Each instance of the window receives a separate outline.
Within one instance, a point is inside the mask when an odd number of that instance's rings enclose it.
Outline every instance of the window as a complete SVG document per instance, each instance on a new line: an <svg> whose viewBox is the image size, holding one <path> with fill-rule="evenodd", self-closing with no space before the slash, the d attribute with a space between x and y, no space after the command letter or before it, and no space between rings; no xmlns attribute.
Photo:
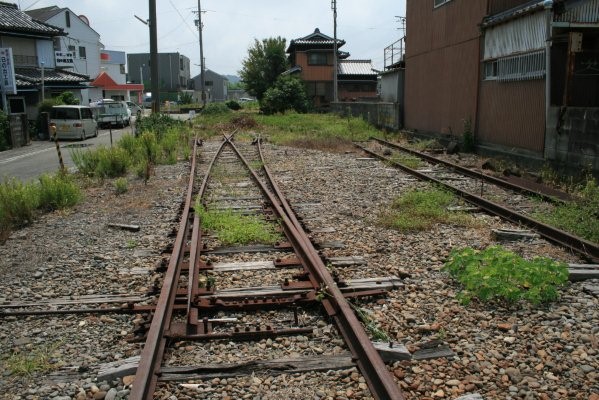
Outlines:
<svg viewBox="0 0 599 400"><path fill-rule="evenodd" d="M61 46L60 37L56 37L54 38L53 39L53 47L54 51L61 51Z"/></svg>
<svg viewBox="0 0 599 400"><path fill-rule="evenodd" d="M500 58L495 60L485 61L484 66L484 80L497 80L501 82L517 81L537 79L543 78L545 74L545 50L537 51Z"/></svg>
<svg viewBox="0 0 599 400"><path fill-rule="evenodd" d="M65 13L65 19L66 27L71 27L70 17L70 13L71 12L67 11Z"/></svg>
<svg viewBox="0 0 599 400"><path fill-rule="evenodd" d="M484 80L496 80L497 78L497 60L490 60L492 61L488 61L484 62Z"/></svg>
<svg viewBox="0 0 599 400"><path fill-rule="evenodd" d="M86 59L86 48L84 46L80 46L79 49L79 57L82 59Z"/></svg>
<svg viewBox="0 0 599 400"><path fill-rule="evenodd" d="M327 60L327 54L322 52L313 52L308 54L308 64L311 65L328 65Z"/></svg>
<svg viewBox="0 0 599 400"><path fill-rule="evenodd" d="M74 45L69 45L68 47L68 51L72 53L73 53L74 56L75 52L76 49Z"/></svg>
<svg viewBox="0 0 599 400"><path fill-rule="evenodd" d="M124 64L120 64L120 72L121 74L125 74L125 66Z"/></svg>
<svg viewBox="0 0 599 400"><path fill-rule="evenodd" d="M434 8L439 7L447 3L452 0L433 0L434 2Z"/></svg>
<svg viewBox="0 0 599 400"><path fill-rule="evenodd" d="M205 86L213 86L213 81L206 80L205 82Z"/></svg>
<svg viewBox="0 0 599 400"><path fill-rule="evenodd" d="M25 103L24 98L20 97L16 98L10 98L8 99L10 112L12 114L21 114L26 112L25 107Z"/></svg>

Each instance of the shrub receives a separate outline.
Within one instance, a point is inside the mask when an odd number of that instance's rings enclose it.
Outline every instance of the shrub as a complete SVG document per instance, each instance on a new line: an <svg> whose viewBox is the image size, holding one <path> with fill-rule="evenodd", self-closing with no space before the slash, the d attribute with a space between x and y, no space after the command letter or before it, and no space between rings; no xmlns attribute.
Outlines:
<svg viewBox="0 0 599 400"><path fill-rule="evenodd" d="M36 186L30 183L26 184L13 178L0 184L0 223L1 229L10 230L10 229L20 227L32 222L34 217L34 213L39 203L39 193Z"/></svg>
<svg viewBox="0 0 599 400"><path fill-rule="evenodd" d="M136 135L139 136L145 132L153 132L159 137L163 135L168 129L176 126L181 127L185 125L183 121L176 120L165 114L160 114L154 113L149 116L140 118L137 122L136 129Z"/></svg>
<svg viewBox="0 0 599 400"><path fill-rule="evenodd" d="M87 151L75 149L71 152L71 156L80 173L89 176L101 178L122 176L126 173L128 168L131 163L131 159L129 155L123 148L117 147L112 148L100 147L95 150Z"/></svg>
<svg viewBox="0 0 599 400"><path fill-rule="evenodd" d="M123 194L127 192L128 190L128 182L126 178L122 177L121 178L117 178L114 182L115 190L117 195Z"/></svg>
<svg viewBox="0 0 599 400"><path fill-rule="evenodd" d="M53 176L45 174L39 177L39 208L43 210L50 211L74 206L81 200L81 191L68 174L58 174Z"/></svg>
<svg viewBox="0 0 599 400"><path fill-rule="evenodd" d="M234 100L230 100L225 103L228 108L232 110L236 111L241 109L241 105L236 101Z"/></svg>
<svg viewBox="0 0 599 400"><path fill-rule="evenodd" d="M282 76L277 79L274 86L268 89L265 93L260 105L260 109L267 115L278 113L283 113L288 110L292 109L299 113L306 113L308 110L308 100L303 82L298 77L288 76Z"/></svg>
<svg viewBox="0 0 599 400"><path fill-rule="evenodd" d="M186 92L180 94L180 104L189 104L193 103L193 97L191 93L186 93Z"/></svg>
<svg viewBox="0 0 599 400"><path fill-rule="evenodd" d="M470 118L468 118L463 120L463 152L473 152L475 148L475 141L474 134L472 130L472 122Z"/></svg>
<svg viewBox="0 0 599 400"><path fill-rule="evenodd" d="M231 112L231 111L232 110L223 103L217 102L219 103L211 103L207 104L205 108L202 110L202 114L211 115L227 114Z"/></svg>
<svg viewBox="0 0 599 400"><path fill-rule="evenodd" d="M558 287L562 286L568 279L568 269L566 264L543 257L536 257L531 260L527 260L499 246L491 246L484 250L476 250L471 248L455 249L451 252L448 259L443 268L447 271L462 284L464 288L459 296L463 304L468 304L472 298L476 298L484 302L499 301L508 305L523 300L536 304L552 301L558 298Z"/></svg>

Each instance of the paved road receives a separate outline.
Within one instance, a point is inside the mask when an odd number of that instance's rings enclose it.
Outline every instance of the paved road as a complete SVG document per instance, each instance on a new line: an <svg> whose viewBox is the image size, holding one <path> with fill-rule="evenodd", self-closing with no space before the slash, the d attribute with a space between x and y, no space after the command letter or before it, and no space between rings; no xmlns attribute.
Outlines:
<svg viewBox="0 0 599 400"><path fill-rule="evenodd" d="M0 152L0 181L13 177L25 181L37 179L41 174L56 172L59 168L59 162L55 144L51 141L32 141L30 145L15 149ZM96 148L101 145L110 146L110 134L109 130L100 130L97 138L89 138L83 141L71 141L63 140L59 142L63 159L66 167L70 169L75 168L71 158L71 151L74 149L83 149L83 150ZM124 134L132 132L131 127L127 127L123 129L112 129L113 144Z"/></svg>

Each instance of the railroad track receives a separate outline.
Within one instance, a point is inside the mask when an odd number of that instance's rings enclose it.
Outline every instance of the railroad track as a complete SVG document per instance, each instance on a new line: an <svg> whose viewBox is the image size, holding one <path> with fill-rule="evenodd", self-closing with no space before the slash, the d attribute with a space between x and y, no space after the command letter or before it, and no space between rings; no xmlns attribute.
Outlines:
<svg viewBox="0 0 599 400"><path fill-rule="evenodd" d="M204 178L198 186L195 179L198 166L194 152L188 189L180 224L157 302L147 332L141 331L145 342L136 372L130 399L151 399L166 381L185 381L188 388L197 389L191 381L199 378L206 379L219 372L221 377L247 374L260 369L286 371L348 368L353 365L357 367L368 388L357 388L375 399L403 399L402 393L364 329L347 297L378 296L397 285L397 279L367 279L362 281L342 282L331 275L264 164L259 139L256 146L235 146L232 135L223 140L204 167ZM193 204L201 204L207 211L220 208L239 213L255 214L258 210L263 218L279 226L284 239L272 246L221 247L218 238L208 236L201 229L201 218ZM214 354L214 341L251 341L255 347L257 341L293 335L303 340L317 331L328 332L317 351L324 360L300 361L301 366L289 367L293 360L276 360L265 354L267 366L258 367L256 358L217 365L212 360L232 359L230 354ZM230 262L232 254L244 254L244 262ZM284 340L282 347L296 343L292 340ZM260 173L255 172L250 165L260 166ZM173 343L186 343L173 348L168 345ZM340 342L350 352L340 351ZM260 275L265 272L266 284Z"/></svg>
<svg viewBox="0 0 599 400"><path fill-rule="evenodd" d="M424 181L430 182L452 192L477 207L491 214L520 225L530 228L549 241L559 245L593 262L597 262L599 258L599 245L536 220L530 215L530 211L543 207L549 208L564 200L557 197L558 192L535 190L481 173L393 143L379 139L372 139L368 147L355 143L357 147L369 155L384 161ZM410 157L417 157L421 162L417 168L410 168L402 160L401 154L406 154Z"/></svg>

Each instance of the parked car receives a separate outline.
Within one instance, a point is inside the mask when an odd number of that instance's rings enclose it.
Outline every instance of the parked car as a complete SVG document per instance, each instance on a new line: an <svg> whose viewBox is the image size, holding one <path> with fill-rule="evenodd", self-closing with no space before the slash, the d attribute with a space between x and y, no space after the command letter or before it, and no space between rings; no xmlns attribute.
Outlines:
<svg viewBox="0 0 599 400"><path fill-rule="evenodd" d="M61 105L59 106L53 106L50 115L50 126L56 128L56 135L58 139L77 139L84 140L88 137L94 137L98 135L98 129L97 122L91 108L86 106L72 105Z"/></svg>
<svg viewBox="0 0 599 400"><path fill-rule="evenodd" d="M114 126L121 128L130 125L131 116L131 112L126 102L124 101L117 101L109 99L105 99L98 102L90 103L90 106L94 107L98 116L98 125L103 128Z"/></svg>
<svg viewBox="0 0 599 400"><path fill-rule="evenodd" d="M131 115L135 115L138 119L142 114L143 116L143 110L140 106L135 103L131 101L126 101L126 103L131 113Z"/></svg>
<svg viewBox="0 0 599 400"><path fill-rule="evenodd" d="M243 97L239 99L240 104L241 103L255 101L255 100L251 98L247 98Z"/></svg>

